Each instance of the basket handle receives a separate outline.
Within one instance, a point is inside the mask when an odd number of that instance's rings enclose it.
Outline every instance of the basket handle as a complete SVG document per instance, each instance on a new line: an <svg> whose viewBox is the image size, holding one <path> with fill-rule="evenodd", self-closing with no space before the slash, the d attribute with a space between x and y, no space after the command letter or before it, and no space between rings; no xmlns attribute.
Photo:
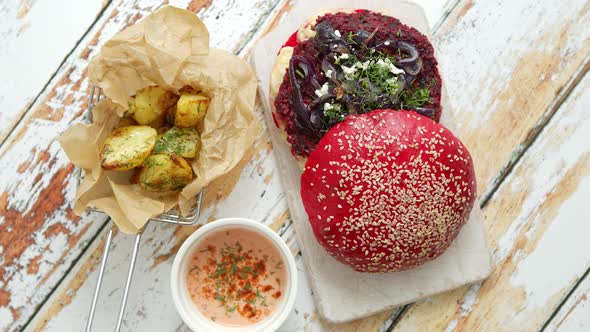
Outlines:
<svg viewBox="0 0 590 332"><path fill-rule="evenodd" d="M87 322L85 331L90 332L94 318L99 295L101 288L104 274L112 240L113 232L113 227L107 233L102 255L100 265L97 283L94 292L88 319ZM120 306L115 332L119 332L121 327L133 275L135 265L141 241L141 237L142 233L141 232L135 235L135 240L132 254L125 285L123 295Z"/></svg>

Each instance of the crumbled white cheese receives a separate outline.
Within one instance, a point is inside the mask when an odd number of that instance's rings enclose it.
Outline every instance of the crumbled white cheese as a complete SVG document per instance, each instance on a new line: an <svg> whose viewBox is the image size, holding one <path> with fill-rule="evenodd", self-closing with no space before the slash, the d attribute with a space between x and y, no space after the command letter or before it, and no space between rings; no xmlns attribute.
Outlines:
<svg viewBox="0 0 590 332"><path fill-rule="evenodd" d="M331 78L331 77L333 73L334 72L330 69L329 69L325 72L325 76L329 78Z"/></svg>
<svg viewBox="0 0 590 332"><path fill-rule="evenodd" d="M337 37L341 37L341 34L339 30L335 30L335 34Z"/></svg>
<svg viewBox="0 0 590 332"><path fill-rule="evenodd" d="M353 75L357 70L358 69L354 66L350 67L343 65L341 67L345 75L350 76L348 75Z"/></svg>
<svg viewBox="0 0 590 332"><path fill-rule="evenodd" d="M368 60L364 62L362 62L362 63L358 61L355 63L355 67L360 69L365 70L373 63L372 60Z"/></svg>
<svg viewBox="0 0 590 332"><path fill-rule="evenodd" d="M397 77L393 77L386 80L386 82L387 84L392 85L397 83L398 82L398 78Z"/></svg>
<svg viewBox="0 0 590 332"><path fill-rule="evenodd" d="M328 93L329 87L327 82L325 83L324 83L320 89L316 89L315 92L315 94L319 97L320 97Z"/></svg>
<svg viewBox="0 0 590 332"><path fill-rule="evenodd" d="M384 44L385 46L389 46L390 44L390 42L389 41L385 41Z"/></svg>
<svg viewBox="0 0 590 332"><path fill-rule="evenodd" d="M349 57L349 54L345 53L343 54L338 58L343 59L349 59L350 55Z"/></svg>
<svg viewBox="0 0 590 332"><path fill-rule="evenodd" d="M391 73L395 75L404 74L405 74L405 71L403 69L397 68L394 64L390 63L389 68Z"/></svg>
<svg viewBox="0 0 590 332"><path fill-rule="evenodd" d="M392 74L396 75L400 74L404 74L406 72L402 69L398 68L392 63L390 59L386 58L385 60L381 59L380 59L375 63L382 68L388 69Z"/></svg>
<svg viewBox="0 0 590 332"><path fill-rule="evenodd" d="M329 103L325 103L323 108L325 112L326 111L333 109L334 107L333 105Z"/></svg>

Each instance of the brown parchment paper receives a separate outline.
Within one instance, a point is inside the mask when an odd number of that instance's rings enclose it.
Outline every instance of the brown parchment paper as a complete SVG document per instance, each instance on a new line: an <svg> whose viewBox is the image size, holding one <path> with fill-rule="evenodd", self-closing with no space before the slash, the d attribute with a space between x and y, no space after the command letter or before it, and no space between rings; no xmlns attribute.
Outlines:
<svg viewBox="0 0 590 332"><path fill-rule="evenodd" d="M169 6L158 10L136 24L116 34L91 61L89 67L89 77L94 84L102 89L106 97L93 108L93 122L89 124L75 124L64 133L60 139L63 150L74 164L87 172L79 186L74 203L74 212L79 215L88 207L95 207L107 213L124 233L137 233L151 217L166 211L178 204L184 214L193 206L196 196L208 183L228 172L241 160L260 132L261 127L253 111L257 86L257 80L251 67L243 60L230 53L209 47L209 34L204 24L192 12ZM130 184L131 171L120 172L102 170L98 156L99 151L108 134L116 127L130 100L137 90L154 84L175 92L187 85L204 91L212 98L205 118L198 128L202 139L202 149L199 158L193 162L192 167L196 175L195 179L180 192L163 194L148 192L136 184Z"/></svg>

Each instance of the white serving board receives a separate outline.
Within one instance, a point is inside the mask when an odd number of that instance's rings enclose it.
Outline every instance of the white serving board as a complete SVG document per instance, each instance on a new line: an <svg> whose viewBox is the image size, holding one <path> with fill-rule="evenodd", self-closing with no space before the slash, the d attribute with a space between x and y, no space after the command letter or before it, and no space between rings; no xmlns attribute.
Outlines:
<svg viewBox="0 0 590 332"><path fill-rule="evenodd" d="M414 27L426 35L431 35L424 12L420 6L412 2L403 0L361 1L327 0L323 1L299 1L281 24L258 42L251 58L259 79L261 97L265 110L265 115L279 169L286 193L290 210L302 251L317 306L322 317L331 322L338 323L362 318L378 312L416 301L423 298L484 279L492 273L493 266L478 206L474 208L469 220L453 243L443 255L417 268L407 271L383 274L373 274L357 272L334 259L317 243L300 197L300 183L301 171L290 151L290 147L282 138L272 119L269 97L270 74L278 51L291 34L301 26L309 17L322 10L333 8L345 8L354 9L361 8L384 12L398 18L404 23ZM443 114L441 122L451 129L455 127L451 118L450 105L443 90Z"/></svg>

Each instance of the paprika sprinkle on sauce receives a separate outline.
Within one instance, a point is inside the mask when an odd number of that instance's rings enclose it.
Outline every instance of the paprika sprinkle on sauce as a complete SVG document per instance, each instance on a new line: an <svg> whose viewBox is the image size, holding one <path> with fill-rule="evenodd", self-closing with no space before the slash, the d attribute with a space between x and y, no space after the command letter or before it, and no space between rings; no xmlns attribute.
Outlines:
<svg viewBox="0 0 590 332"><path fill-rule="evenodd" d="M279 304L285 290L287 274L285 265L280 252L270 240L256 232L245 228L232 227L218 230L212 233L199 242L190 259L187 276L187 287L191 298L204 316L220 324L231 326L243 326L255 323L270 315Z"/></svg>

